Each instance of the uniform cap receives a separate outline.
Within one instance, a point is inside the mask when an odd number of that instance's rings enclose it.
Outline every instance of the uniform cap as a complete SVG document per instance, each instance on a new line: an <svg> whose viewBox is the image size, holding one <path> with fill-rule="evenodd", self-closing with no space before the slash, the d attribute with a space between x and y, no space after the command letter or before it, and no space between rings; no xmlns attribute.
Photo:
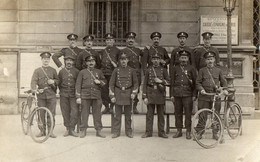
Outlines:
<svg viewBox="0 0 260 162"><path fill-rule="evenodd" d="M210 32L204 32L203 34L202 32L202 36L205 40L205 38L208 39L206 38L211 38L214 34Z"/></svg>
<svg viewBox="0 0 260 162"><path fill-rule="evenodd" d="M75 57L72 55L66 55L64 58L64 60L69 59L75 60Z"/></svg>
<svg viewBox="0 0 260 162"><path fill-rule="evenodd" d="M85 61L96 60L96 58L94 56L90 55L86 57L85 60Z"/></svg>
<svg viewBox="0 0 260 162"><path fill-rule="evenodd" d="M151 39L155 38L153 37L157 37L161 38L162 37L161 33L157 32L153 32L150 36Z"/></svg>
<svg viewBox="0 0 260 162"><path fill-rule="evenodd" d="M109 33L105 34L104 38L105 36L105 39L114 39L115 38L113 34L112 33Z"/></svg>
<svg viewBox="0 0 260 162"><path fill-rule="evenodd" d="M126 38L135 38L136 37L136 33L132 32L130 32L126 34Z"/></svg>
<svg viewBox="0 0 260 162"><path fill-rule="evenodd" d="M67 37L68 40L77 40L78 39L78 35L71 33L73 34L69 34Z"/></svg>
<svg viewBox="0 0 260 162"><path fill-rule="evenodd" d="M177 38L183 37L188 38L188 34L185 32L180 32L177 34Z"/></svg>
<svg viewBox="0 0 260 162"><path fill-rule="evenodd" d="M43 52L39 55L43 58L50 58L51 57L51 53L49 52Z"/></svg>
<svg viewBox="0 0 260 162"><path fill-rule="evenodd" d="M89 40L92 41L94 40L94 36L90 35L85 35L87 36L83 37L83 41Z"/></svg>
<svg viewBox="0 0 260 162"><path fill-rule="evenodd" d="M183 50L179 52L180 56L190 56L190 52L185 50Z"/></svg>
<svg viewBox="0 0 260 162"><path fill-rule="evenodd" d="M119 58L120 59L127 59L128 58L126 54L124 53L122 53Z"/></svg>
<svg viewBox="0 0 260 162"><path fill-rule="evenodd" d="M216 56L215 52L209 51L210 52L206 52L203 56L205 57L203 58L215 57Z"/></svg>

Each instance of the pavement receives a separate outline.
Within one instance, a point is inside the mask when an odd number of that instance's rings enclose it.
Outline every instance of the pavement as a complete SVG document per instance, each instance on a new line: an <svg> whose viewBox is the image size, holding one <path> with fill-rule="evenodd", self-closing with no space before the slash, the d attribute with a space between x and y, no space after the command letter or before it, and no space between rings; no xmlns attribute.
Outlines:
<svg viewBox="0 0 260 162"><path fill-rule="evenodd" d="M145 115L136 115L134 119L134 138L130 139L124 135L124 121L122 121L121 137L113 139L109 128L104 128L101 132L107 136L103 139L95 136L95 130L91 128L87 130L87 135L85 138L63 137L64 129L62 115L56 115L56 124L54 132L58 137L55 139L50 138L45 142L41 144L34 142L30 136L23 134L19 115L0 115L0 162L18 161L25 162L43 161L46 162L68 162L72 161L79 162L87 162L85 161L95 162L178 162L260 162L260 120L255 118L247 119L243 119L243 130L242 135L233 140L228 136L227 132L224 133L225 142L212 149L205 149L201 147L193 140L186 140L185 136L177 139L171 138L176 131L171 128L168 139L159 138L157 135L157 119L155 116L154 125L154 133L152 138L142 139L141 136L144 132L145 128ZM102 115L103 126L110 125L110 115ZM93 125L93 120L90 116L89 125ZM173 116L170 125L174 125Z"/></svg>

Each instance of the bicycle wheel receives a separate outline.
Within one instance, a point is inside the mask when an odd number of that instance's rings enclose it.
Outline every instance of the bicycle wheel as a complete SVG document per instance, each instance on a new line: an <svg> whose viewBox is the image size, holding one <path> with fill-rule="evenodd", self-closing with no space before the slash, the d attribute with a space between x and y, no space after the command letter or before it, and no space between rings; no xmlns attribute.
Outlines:
<svg viewBox="0 0 260 162"><path fill-rule="evenodd" d="M24 102L22 103L21 114L21 119L22 129L24 134L27 135L28 131L28 122L31 111L31 107L26 103Z"/></svg>
<svg viewBox="0 0 260 162"><path fill-rule="evenodd" d="M223 129L222 122L220 118L216 113L209 109L205 108L200 110L194 115L194 116L192 120L192 133L195 140L199 145L207 149L215 147L222 139L223 137ZM213 131L218 137L218 139L214 139L213 136Z"/></svg>
<svg viewBox="0 0 260 162"><path fill-rule="evenodd" d="M232 105L233 106L228 107L226 117L226 123L227 131L229 135L232 139L234 139L241 133L242 127L242 111L240 106L236 103Z"/></svg>
<svg viewBox="0 0 260 162"><path fill-rule="evenodd" d="M54 122L52 114L49 109L48 109L44 107L39 107L35 109L34 110L31 115L30 118L29 122L30 124L28 125L29 127L30 134L33 140L38 143L42 143L46 141L49 137L53 130Z"/></svg>

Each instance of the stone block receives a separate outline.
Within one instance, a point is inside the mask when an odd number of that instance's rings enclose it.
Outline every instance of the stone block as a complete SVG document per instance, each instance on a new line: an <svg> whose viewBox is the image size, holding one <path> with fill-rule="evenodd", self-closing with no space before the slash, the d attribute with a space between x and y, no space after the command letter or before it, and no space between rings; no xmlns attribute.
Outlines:
<svg viewBox="0 0 260 162"><path fill-rule="evenodd" d="M0 45L17 45L18 39L17 34L0 34Z"/></svg>
<svg viewBox="0 0 260 162"><path fill-rule="evenodd" d="M74 25L72 22L67 22L69 23L63 22L54 22L56 23L48 22L38 22L36 23L20 23L19 26L20 33L71 33L69 32L73 31Z"/></svg>
<svg viewBox="0 0 260 162"><path fill-rule="evenodd" d="M0 22L3 21L18 21L17 10L0 10Z"/></svg>
<svg viewBox="0 0 260 162"><path fill-rule="evenodd" d="M0 33L16 33L17 31L17 22L0 22L0 30L1 28Z"/></svg>
<svg viewBox="0 0 260 162"><path fill-rule="evenodd" d="M67 33L65 34L20 34L19 36L19 40L21 45L55 45L66 44L67 42L67 38L66 40Z"/></svg>
<svg viewBox="0 0 260 162"><path fill-rule="evenodd" d="M0 3L0 9L17 9L17 0L1 0Z"/></svg>
<svg viewBox="0 0 260 162"><path fill-rule="evenodd" d="M29 0L29 9L74 9L74 0Z"/></svg>
<svg viewBox="0 0 260 162"><path fill-rule="evenodd" d="M69 21L73 21L74 17L74 14L72 10L65 10L61 11L58 10L54 11L20 11L19 14L19 20L22 21L62 21L64 22Z"/></svg>
<svg viewBox="0 0 260 162"><path fill-rule="evenodd" d="M177 4L176 8L179 9L198 9L199 5L198 3L200 2L196 0L177 0L177 1L176 5Z"/></svg>
<svg viewBox="0 0 260 162"><path fill-rule="evenodd" d="M142 0L141 5L141 9L176 9L176 0L159 0L161 1L155 0Z"/></svg>

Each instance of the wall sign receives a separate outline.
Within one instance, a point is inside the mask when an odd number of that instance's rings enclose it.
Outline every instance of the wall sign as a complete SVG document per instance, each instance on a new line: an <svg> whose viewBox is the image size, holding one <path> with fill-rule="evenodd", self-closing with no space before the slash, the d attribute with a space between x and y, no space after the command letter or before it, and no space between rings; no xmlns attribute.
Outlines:
<svg viewBox="0 0 260 162"><path fill-rule="evenodd" d="M244 58L232 58L232 70L234 77L241 78L243 77L243 62ZM227 58L220 58L220 67L218 68L222 69L223 74L226 75L228 72L228 65Z"/></svg>

